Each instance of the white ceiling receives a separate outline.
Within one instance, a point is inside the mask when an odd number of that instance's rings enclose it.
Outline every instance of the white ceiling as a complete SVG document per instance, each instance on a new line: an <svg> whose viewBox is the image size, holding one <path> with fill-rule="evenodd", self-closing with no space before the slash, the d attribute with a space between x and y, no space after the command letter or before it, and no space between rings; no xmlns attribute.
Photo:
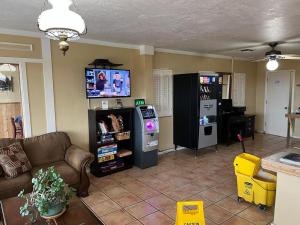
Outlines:
<svg viewBox="0 0 300 225"><path fill-rule="evenodd" d="M239 49L250 47L273 41L293 42L300 41L300 0L294 0L73 0L76 6L75 10L85 19L88 29L87 38L105 41L140 45L141 44L152 45L157 48L163 48L240 57L262 57L269 47L263 46L259 47L253 52L241 53ZM37 18L43 8L44 0L1 0L0 17L0 28L34 31L38 31L36 24ZM300 43L285 43L278 47L285 54L300 54Z"/></svg>

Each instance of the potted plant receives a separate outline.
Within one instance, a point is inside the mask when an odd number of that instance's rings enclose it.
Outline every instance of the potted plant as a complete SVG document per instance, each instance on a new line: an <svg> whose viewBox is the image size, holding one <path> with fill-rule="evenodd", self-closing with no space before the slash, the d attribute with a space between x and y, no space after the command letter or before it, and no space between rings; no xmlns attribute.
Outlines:
<svg viewBox="0 0 300 225"><path fill-rule="evenodd" d="M18 196L19 197L26 199L26 201L24 205L20 207L20 212L21 216L31 216L30 219L34 218L34 210L37 210L42 217L48 217L57 215L61 213L68 205L71 198L74 194L74 189L68 186L57 172L53 166L46 170L40 169L32 180L33 186L33 191L28 195L24 195L24 190L21 191Z"/></svg>

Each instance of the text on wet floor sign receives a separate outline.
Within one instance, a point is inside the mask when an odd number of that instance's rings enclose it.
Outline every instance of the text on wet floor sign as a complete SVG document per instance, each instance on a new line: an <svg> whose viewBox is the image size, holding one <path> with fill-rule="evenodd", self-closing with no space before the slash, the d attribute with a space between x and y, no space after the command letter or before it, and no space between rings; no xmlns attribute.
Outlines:
<svg viewBox="0 0 300 225"><path fill-rule="evenodd" d="M184 201L186 202L180 201L182 202L177 202L177 208L176 221L176 225L205 225L205 220L204 216L203 203L202 201Z"/></svg>

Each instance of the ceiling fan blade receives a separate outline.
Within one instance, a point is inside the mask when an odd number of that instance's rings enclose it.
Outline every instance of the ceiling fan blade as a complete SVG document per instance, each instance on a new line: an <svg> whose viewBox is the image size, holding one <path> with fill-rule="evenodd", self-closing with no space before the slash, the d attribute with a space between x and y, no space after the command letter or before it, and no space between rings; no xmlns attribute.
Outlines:
<svg viewBox="0 0 300 225"><path fill-rule="evenodd" d="M250 61L252 62L259 62L267 60L267 58L265 57L263 58L261 58Z"/></svg>
<svg viewBox="0 0 300 225"><path fill-rule="evenodd" d="M257 43L251 44L247 43L249 44L240 44L235 47L224 49L223 49L218 52L226 52L239 51L246 50L246 51L250 49L251 50L249 51L254 50L252 51L262 49L269 48L269 46L266 46L266 45L262 43Z"/></svg>
<svg viewBox="0 0 300 225"><path fill-rule="evenodd" d="M296 60L300 60L300 55L286 54L285 55L281 55L281 58L284 59Z"/></svg>

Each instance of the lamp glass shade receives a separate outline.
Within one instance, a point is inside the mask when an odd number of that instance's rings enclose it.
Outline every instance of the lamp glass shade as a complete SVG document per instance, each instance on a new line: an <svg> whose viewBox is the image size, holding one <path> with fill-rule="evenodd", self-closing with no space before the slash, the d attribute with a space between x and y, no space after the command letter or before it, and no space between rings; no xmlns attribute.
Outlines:
<svg viewBox="0 0 300 225"><path fill-rule="evenodd" d="M278 67L279 65L277 60L275 59L269 59L269 60L266 65L267 70L271 71L275 71Z"/></svg>
<svg viewBox="0 0 300 225"><path fill-rule="evenodd" d="M14 65L10 64L5 64L7 63L0 65L0 71L3 72L13 72L17 71L17 69Z"/></svg>
<svg viewBox="0 0 300 225"><path fill-rule="evenodd" d="M38 26L40 30L45 32L47 36L53 39L67 38L69 40L79 39L79 35L86 33L86 27L84 21L80 15L70 10L69 8L72 3L72 0L48 0L52 7L51 9L46 10L42 12L38 18Z"/></svg>

